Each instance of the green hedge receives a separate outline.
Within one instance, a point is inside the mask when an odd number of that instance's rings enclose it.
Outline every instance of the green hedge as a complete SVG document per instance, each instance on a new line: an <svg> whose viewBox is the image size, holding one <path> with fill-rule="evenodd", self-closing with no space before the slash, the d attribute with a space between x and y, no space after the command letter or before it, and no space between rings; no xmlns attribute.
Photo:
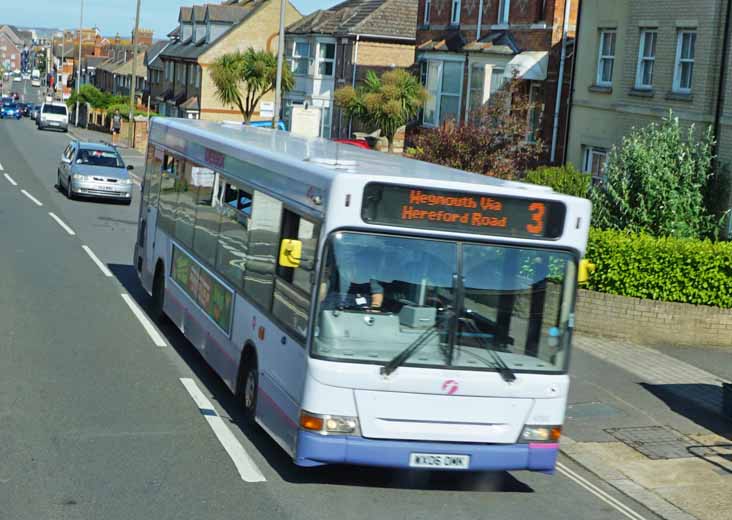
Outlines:
<svg viewBox="0 0 732 520"><path fill-rule="evenodd" d="M591 175L580 172L570 163L566 164L568 165L556 167L543 166L527 172L525 181L534 184L547 186L560 193L578 197L587 197L591 182Z"/></svg>
<svg viewBox="0 0 732 520"><path fill-rule="evenodd" d="M596 265L596 271L591 275L588 288L596 291L625 296L664 301L732 308L732 243L692 239L656 238L643 234L631 234L623 231L605 230L591 230L586 258Z"/></svg>

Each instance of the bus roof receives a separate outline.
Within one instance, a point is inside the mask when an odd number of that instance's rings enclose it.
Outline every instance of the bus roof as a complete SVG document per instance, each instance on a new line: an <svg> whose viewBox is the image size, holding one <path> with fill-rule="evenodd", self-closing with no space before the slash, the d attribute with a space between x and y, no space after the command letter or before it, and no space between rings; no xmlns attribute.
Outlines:
<svg viewBox="0 0 732 520"><path fill-rule="evenodd" d="M289 168L293 167L308 171L307 182L324 188L330 185L337 176L360 174L374 178L387 177L394 179L404 179L405 183L413 184L417 180L445 181L470 184L477 188L504 188L551 192L551 188L500 179L385 153L361 149L357 147L320 138L305 138L283 131L248 126L232 122L217 122L168 118L153 118L153 141L163 144L171 141L160 134L172 134L181 137L186 135L199 143L228 155L234 154L244 161L258 163L257 159L270 164L274 162L286 163Z"/></svg>

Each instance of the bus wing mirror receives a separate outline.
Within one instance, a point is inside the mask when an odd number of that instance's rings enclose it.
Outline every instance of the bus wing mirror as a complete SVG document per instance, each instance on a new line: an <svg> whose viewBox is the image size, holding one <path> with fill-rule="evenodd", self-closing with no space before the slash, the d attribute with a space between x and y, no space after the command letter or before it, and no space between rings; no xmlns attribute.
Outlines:
<svg viewBox="0 0 732 520"><path fill-rule="evenodd" d="M578 284L586 284L589 280L590 276L596 269L596 265L592 263L586 259L580 261L578 272Z"/></svg>
<svg viewBox="0 0 732 520"><path fill-rule="evenodd" d="M301 261L302 249L302 243L300 240L290 239L283 239L281 243L279 258L279 266L294 268L299 267Z"/></svg>

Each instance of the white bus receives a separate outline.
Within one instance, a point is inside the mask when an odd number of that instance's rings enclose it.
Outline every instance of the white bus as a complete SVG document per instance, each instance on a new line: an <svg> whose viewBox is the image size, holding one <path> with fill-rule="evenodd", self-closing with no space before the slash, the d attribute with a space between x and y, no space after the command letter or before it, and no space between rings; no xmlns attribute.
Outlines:
<svg viewBox="0 0 732 520"><path fill-rule="evenodd" d="M560 195L547 188L504 181L323 140L294 137L285 132L200 121L154 119L151 127L138 236L134 262L157 317L168 316L239 398L250 420L260 425L299 465L348 464L452 470L525 470L553 472L568 394L568 372L578 265L586 247L591 210L589 201Z"/></svg>

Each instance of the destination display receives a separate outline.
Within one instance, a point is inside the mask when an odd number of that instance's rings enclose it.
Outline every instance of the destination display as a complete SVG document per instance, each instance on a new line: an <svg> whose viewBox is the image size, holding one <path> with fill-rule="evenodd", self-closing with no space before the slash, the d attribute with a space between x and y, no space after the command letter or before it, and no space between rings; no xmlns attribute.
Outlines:
<svg viewBox="0 0 732 520"><path fill-rule="evenodd" d="M362 218L366 223L391 225L415 228L427 228L466 233L474 233L537 239L555 239L561 236L566 215L566 206L561 202L536 199L488 195L440 190L434 190L372 183L366 186L362 209Z"/></svg>

